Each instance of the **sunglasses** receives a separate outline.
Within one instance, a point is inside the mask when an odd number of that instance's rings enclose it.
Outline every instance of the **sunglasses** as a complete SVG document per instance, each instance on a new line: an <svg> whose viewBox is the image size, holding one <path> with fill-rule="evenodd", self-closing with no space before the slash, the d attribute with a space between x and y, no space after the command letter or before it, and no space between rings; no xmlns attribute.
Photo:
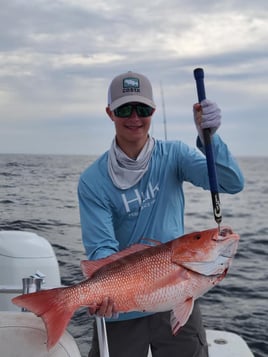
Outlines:
<svg viewBox="0 0 268 357"><path fill-rule="evenodd" d="M114 108L114 113L117 117L124 118L130 117L132 115L134 107L136 112L139 117L147 117L152 115L154 110L153 108L145 104L140 103L138 104L125 104L115 109Z"/></svg>

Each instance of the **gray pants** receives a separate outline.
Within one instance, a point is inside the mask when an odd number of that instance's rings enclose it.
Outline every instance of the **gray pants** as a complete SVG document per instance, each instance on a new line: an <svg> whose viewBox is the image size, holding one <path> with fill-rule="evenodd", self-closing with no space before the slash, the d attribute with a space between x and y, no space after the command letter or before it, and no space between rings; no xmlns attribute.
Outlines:
<svg viewBox="0 0 268 357"><path fill-rule="evenodd" d="M108 322L106 325L110 357L147 357L149 346L150 344L153 357L208 357L208 349L205 332L198 303L196 302L192 313L186 325L182 327L176 336L172 336L170 322L170 312L158 313L141 318L126 321ZM99 357L98 339L95 325L92 346L88 357Z"/></svg>

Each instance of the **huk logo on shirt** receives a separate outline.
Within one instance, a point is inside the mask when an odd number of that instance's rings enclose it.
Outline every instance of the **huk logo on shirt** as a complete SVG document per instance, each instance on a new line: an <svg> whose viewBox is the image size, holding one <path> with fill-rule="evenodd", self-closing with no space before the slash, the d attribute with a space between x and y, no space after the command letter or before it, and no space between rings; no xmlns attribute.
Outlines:
<svg viewBox="0 0 268 357"><path fill-rule="evenodd" d="M140 86L139 79L137 78L132 77L128 77L123 80L123 93L130 92L140 92Z"/></svg>
<svg viewBox="0 0 268 357"><path fill-rule="evenodd" d="M122 198L125 209L127 213L134 213L140 210L150 206L155 202L156 195L159 190L159 187L157 183L154 187L151 182L150 182L147 189L145 193L141 192L137 189L131 190L129 190L127 194L121 194Z"/></svg>

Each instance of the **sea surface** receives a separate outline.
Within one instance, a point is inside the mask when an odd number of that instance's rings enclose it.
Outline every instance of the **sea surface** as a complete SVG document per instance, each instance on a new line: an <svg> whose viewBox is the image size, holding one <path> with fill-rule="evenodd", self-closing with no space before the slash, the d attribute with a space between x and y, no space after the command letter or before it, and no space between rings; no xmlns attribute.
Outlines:
<svg viewBox="0 0 268 357"><path fill-rule="evenodd" d="M200 299L204 321L206 328L225 330L240 334L246 341L256 357L268 357L268 190L268 158L264 157L238 158L246 180L244 191L236 195L220 195L223 220L223 224L231 226L241 237L237 255L227 276L221 283ZM4 154L0 156L0 230L20 230L34 232L46 238L52 244L58 260L63 284L68 285L76 283L83 279L80 269L80 260L85 259L84 251L81 240L77 194L77 184L80 173L96 158L87 156L27 155ZM216 227L212 213L210 193L185 183L186 208L185 213L185 231L188 232ZM92 333L92 320L84 307L76 312L69 325L68 330L75 338L81 352L82 357L86 357L89 350Z"/></svg>

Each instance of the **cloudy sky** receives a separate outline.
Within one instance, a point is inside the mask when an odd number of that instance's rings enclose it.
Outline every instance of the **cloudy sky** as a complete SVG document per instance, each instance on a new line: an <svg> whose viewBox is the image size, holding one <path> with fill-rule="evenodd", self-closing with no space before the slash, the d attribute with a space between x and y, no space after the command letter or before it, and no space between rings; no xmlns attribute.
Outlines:
<svg viewBox="0 0 268 357"><path fill-rule="evenodd" d="M204 67L207 97L219 104L223 114L222 125L219 132L235 155L268 155L267 133L268 123L266 104L268 100L268 0L220 0L137 0L133 2L118 0L0 0L0 153L99 154L108 149L114 134L113 124L105 113L107 88L114 75L130 70L141 72L148 76L153 84L157 110L153 119L152 136L164 139L163 112L164 99L168 139L181 139L191 145L195 144L196 132L192 117L192 104L197 101L193 70L197 67Z"/></svg>

